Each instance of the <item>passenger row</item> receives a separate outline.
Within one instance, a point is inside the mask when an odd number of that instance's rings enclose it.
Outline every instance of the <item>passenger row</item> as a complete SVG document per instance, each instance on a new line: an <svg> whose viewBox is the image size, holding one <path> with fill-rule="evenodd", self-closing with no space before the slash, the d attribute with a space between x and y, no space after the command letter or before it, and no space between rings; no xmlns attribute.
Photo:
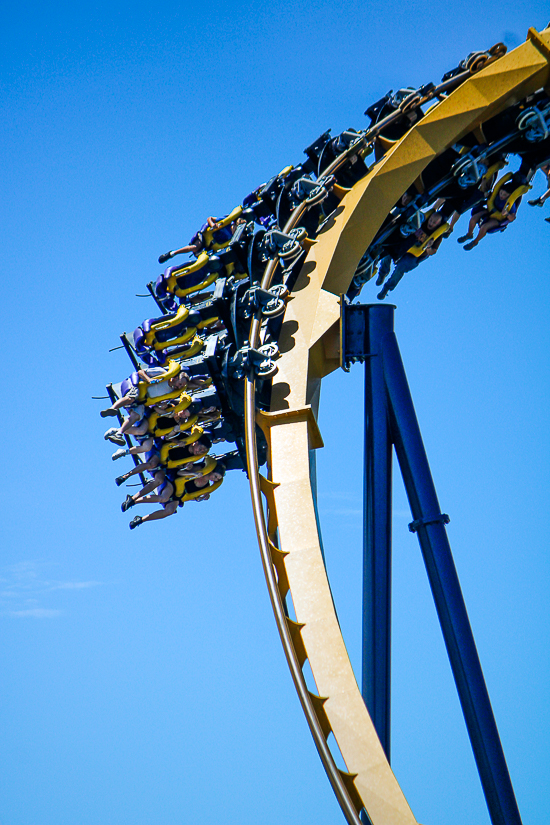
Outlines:
<svg viewBox="0 0 550 825"><path fill-rule="evenodd" d="M100 413L102 417L119 416L123 409L127 414L118 427L111 427L104 434L104 439L125 446L130 435L136 442L135 446L118 448L111 457L114 461L126 456L143 456L144 460L115 479L117 487L135 476L150 475L151 479L137 493L127 496L122 505L123 512L138 504L161 504L161 508L143 517L137 516L129 523L132 530L144 522L161 519L171 515L187 501L205 501L221 484L228 469L242 468L242 462L235 451L216 457L207 455L213 443L223 441L232 434L222 420L221 408L209 374L188 374L177 361L172 361L167 368L157 367L140 369L121 384L119 398Z"/></svg>

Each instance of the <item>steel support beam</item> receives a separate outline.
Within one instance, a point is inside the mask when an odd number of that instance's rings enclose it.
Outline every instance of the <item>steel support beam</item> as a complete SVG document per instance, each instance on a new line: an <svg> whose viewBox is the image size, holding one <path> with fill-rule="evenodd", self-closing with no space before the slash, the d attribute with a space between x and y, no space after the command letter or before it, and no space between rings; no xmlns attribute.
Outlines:
<svg viewBox="0 0 550 825"><path fill-rule="evenodd" d="M493 825L521 825L521 820L479 659L445 528L448 517L441 514L438 500L406 376L395 335L390 332L382 338L383 363L390 415L391 433L414 520L410 526L410 530L417 533L429 580L483 789Z"/></svg>
<svg viewBox="0 0 550 825"><path fill-rule="evenodd" d="M390 438L381 341L385 334L393 332L394 307L390 305L365 306L365 419L363 501L363 617L362 694L387 757L390 762L391 685L391 607L392 555L391 551L392 481L392 446Z"/></svg>

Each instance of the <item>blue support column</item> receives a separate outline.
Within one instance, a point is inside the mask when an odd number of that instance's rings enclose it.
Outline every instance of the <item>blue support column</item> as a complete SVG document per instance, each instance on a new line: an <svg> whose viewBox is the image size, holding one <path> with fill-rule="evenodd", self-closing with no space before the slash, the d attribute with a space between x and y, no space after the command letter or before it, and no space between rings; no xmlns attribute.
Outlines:
<svg viewBox="0 0 550 825"><path fill-rule="evenodd" d="M448 518L441 513L395 334L389 332L382 340L384 370L390 414L391 431L414 521L409 527L418 536L447 650L487 804L493 825L521 825L521 820L500 740L445 528Z"/></svg>
<svg viewBox="0 0 550 825"><path fill-rule="evenodd" d="M387 757L390 761L391 685L391 571L392 445L390 437L381 342L385 334L393 332L394 306L387 304L365 306L365 418L363 504L363 639L362 662L362 694Z"/></svg>

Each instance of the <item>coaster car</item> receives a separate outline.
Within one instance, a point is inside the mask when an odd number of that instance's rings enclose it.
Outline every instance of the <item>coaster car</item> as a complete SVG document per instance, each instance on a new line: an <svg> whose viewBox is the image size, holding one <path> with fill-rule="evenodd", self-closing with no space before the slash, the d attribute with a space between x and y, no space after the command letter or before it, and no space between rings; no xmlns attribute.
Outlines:
<svg viewBox="0 0 550 825"><path fill-rule="evenodd" d="M488 217L500 221L506 220L512 208L517 201L533 187L525 183L518 183L516 176L512 173L508 173L501 178L496 184L488 200L487 205ZM495 202L499 192L503 186L505 187L509 182L514 182L514 189L510 194L502 210L495 209Z"/></svg>
<svg viewBox="0 0 550 825"><path fill-rule="evenodd" d="M175 346L170 346L162 350L151 350L135 348L136 353L142 362L148 366L167 366L171 359L188 359L197 355L203 350L205 343L201 336L195 335L195 337L186 344Z"/></svg>
<svg viewBox="0 0 550 825"><path fill-rule="evenodd" d="M182 368L181 364L173 360L168 363L166 371L161 377L150 384L140 380L137 372L134 372L129 378L124 380L121 385L121 397L124 397L131 387L138 387L138 396L135 403L140 403L146 406L152 406L162 401L179 397L181 393L181 389L175 390L170 390L165 393L151 397L149 395L149 389L160 383L168 381L178 375Z"/></svg>
<svg viewBox="0 0 550 825"><path fill-rule="evenodd" d="M471 74L478 72L487 65L505 54L507 49L504 43L499 42L486 51L478 51L472 52L453 69L445 73L442 78L442 83L459 75L467 72Z"/></svg>
<svg viewBox="0 0 550 825"><path fill-rule="evenodd" d="M544 140L548 138L550 134L550 103L542 103L529 108L520 114L517 120L517 126L522 135L528 143L536 143Z"/></svg>
<svg viewBox="0 0 550 825"><path fill-rule="evenodd" d="M188 501L199 499L202 495L209 495L220 487L224 480L223 478L206 486L194 491L191 493L187 493L186 486L188 479L177 477L173 482L175 490L175 497L179 499L182 504ZM209 471L210 472L215 471L215 467Z"/></svg>
<svg viewBox="0 0 550 825"><path fill-rule="evenodd" d="M493 150L506 147L506 152L516 152L530 143L542 140L546 129L547 109L549 102L546 92L540 91L509 107L502 112L481 124L474 132L479 142L489 144Z"/></svg>
<svg viewBox="0 0 550 825"><path fill-rule="evenodd" d="M329 129L323 133L311 144L303 151L309 159L304 165L304 170L308 167L311 172L317 173L319 166L319 160L325 146L331 139L331 130Z"/></svg>
<svg viewBox="0 0 550 825"><path fill-rule="evenodd" d="M431 233L428 236L422 243L414 245L407 250L408 254L411 254L416 257L421 257L434 242L449 230L449 223L443 222Z"/></svg>
<svg viewBox="0 0 550 825"><path fill-rule="evenodd" d="M155 286L155 295L162 302L168 294L183 298L200 291L211 285L216 279L219 273L223 271L224 265L221 259L217 255L201 252L196 261L189 261L166 269L164 273L158 277Z"/></svg>
<svg viewBox="0 0 550 825"><path fill-rule="evenodd" d="M163 445L160 452L160 458L161 464L169 469L179 468L189 464L203 461L205 459L211 459L211 457L203 454L199 455L189 455L185 445L178 441L176 442L168 442Z"/></svg>
<svg viewBox="0 0 550 825"><path fill-rule="evenodd" d="M207 226L201 232L202 237L205 250L217 251L225 247L230 243L233 233L231 226L241 215L243 210L243 206L238 206L225 217L217 221L214 227Z"/></svg>
<svg viewBox="0 0 550 825"><path fill-rule="evenodd" d="M169 267L164 274L165 291L182 298L204 289L213 284L224 265L216 255L210 255L206 252L202 252L195 262L189 262L173 267Z"/></svg>
<svg viewBox="0 0 550 825"><path fill-rule="evenodd" d="M299 175L281 190L277 203L277 223L279 227L285 227L292 213L297 207L302 206L300 225L304 227L311 238L315 237L321 221L335 209L339 202L336 193L340 193L340 198L346 191L336 185L336 178L333 174L321 183L304 175L301 169Z"/></svg>
<svg viewBox="0 0 550 825"><path fill-rule="evenodd" d="M377 160L389 147L383 141L389 141L391 145L405 135L414 122L424 115L419 103L427 87L417 90L411 87L406 87L396 91L390 90L385 96L365 110L364 114L371 119L370 128L378 127L377 132L377 140L382 142L375 148Z"/></svg>
<svg viewBox="0 0 550 825"><path fill-rule="evenodd" d="M197 331L213 324L218 320L218 316L214 314L214 310L208 306L198 309L190 310L188 306L181 305L176 313L144 321L142 325L134 330L133 339L135 350L139 354L150 351L166 351L166 345L169 341L171 346L179 346L186 343L196 336Z"/></svg>
<svg viewBox="0 0 550 825"><path fill-rule="evenodd" d="M193 480L209 474L214 471L218 463L216 457L208 455L206 456L201 456L202 461L193 463L178 469L177 469L176 476L188 480Z"/></svg>
<svg viewBox="0 0 550 825"><path fill-rule="evenodd" d="M182 392L178 398L176 404L172 407L164 411L153 410L148 416L148 432L157 437L161 438L173 431L178 424L172 416L176 413L185 410L189 407L192 402L192 398L190 394L186 392ZM194 425L190 423L192 416L180 426L181 430L188 429ZM170 426L166 426L169 420L173 422Z"/></svg>
<svg viewBox="0 0 550 825"><path fill-rule="evenodd" d="M368 167L364 161L364 157L371 149L370 145L366 148L362 139L362 135L355 130L350 128L326 143L320 153L317 175L321 176L335 160L352 146L352 144L357 143L357 153L352 153L334 172L335 180L340 187L350 188L368 173Z"/></svg>

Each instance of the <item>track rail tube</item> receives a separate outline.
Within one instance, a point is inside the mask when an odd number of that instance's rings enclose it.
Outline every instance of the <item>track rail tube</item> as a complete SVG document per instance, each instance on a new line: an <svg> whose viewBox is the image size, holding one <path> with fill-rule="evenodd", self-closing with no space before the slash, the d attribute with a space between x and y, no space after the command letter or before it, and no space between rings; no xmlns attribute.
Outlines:
<svg viewBox="0 0 550 825"><path fill-rule="evenodd" d="M255 396L255 383L253 375L249 374L245 377L244 400L245 424L245 437L248 473L254 519L263 567L273 611L284 651L291 674L301 705L323 765L339 804L349 825L362 825L361 821L327 743L323 730L315 712L300 663L296 654L286 619L284 604L278 587L272 562L266 524L262 505L256 443ZM252 318L249 335L249 345L254 348L259 342L261 326L261 319L258 314ZM261 282L261 288L268 289L278 265L278 258L269 261ZM283 230L286 234L297 224L307 206L302 203L292 214ZM338 167L350 153L349 148L334 161L319 180L320 182Z"/></svg>
<svg viewBox="0 0 550 825"><path fill-rule="evenodd" d="M440 521L419 526L417 532L436 608L487 804L493 825L521 825L521 819L491 705L444 524ZM388 333L383 340L383 360L390 412L391 432L414 520L428 520L440 515L440 508L397 341L394 333Z"/></svg>

